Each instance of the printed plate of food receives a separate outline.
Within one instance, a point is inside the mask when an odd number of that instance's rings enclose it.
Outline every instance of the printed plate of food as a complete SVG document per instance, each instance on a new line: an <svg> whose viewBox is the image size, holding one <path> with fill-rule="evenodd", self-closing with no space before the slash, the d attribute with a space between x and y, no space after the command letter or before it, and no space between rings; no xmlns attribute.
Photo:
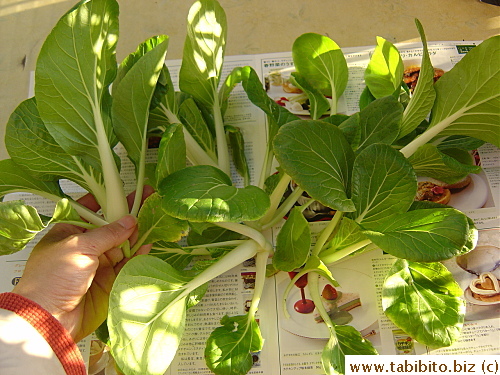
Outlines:
<svg viewBox="0 0 500 375"><path fill-rule="evenodd" d="M447 184L438 180L426 177L418 177L418 188L416 200L427 200L448 205L460 210L480 209L486 202L488 197L488 186L482 175L471 174L462 180L454 184Z"/></svg>
<svg viewBox="0 0 500 375"><path fill-rule="evenodd" d="M341 286L335 287L321 277L319 283L322 302L330 317L335 324L342 325L347 324L352 326L359 331L363 330L375 322L378 315L376 303L373 278L355 270L335 268L334 276ZM306 283L296 283L288 296L286 303L286 308L290 316L289 318L281 316L281 327L292 334L309 338L322 339L329 339L329 332L318 311L310 299ZM290 280L283 280L280 286L283 293Z"/></svg>

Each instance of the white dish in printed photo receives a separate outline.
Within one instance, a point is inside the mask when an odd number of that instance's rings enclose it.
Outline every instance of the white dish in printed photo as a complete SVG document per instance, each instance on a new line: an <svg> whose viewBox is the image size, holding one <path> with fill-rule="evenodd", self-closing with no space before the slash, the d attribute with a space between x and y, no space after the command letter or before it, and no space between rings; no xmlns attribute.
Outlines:
<svg viewBox="0 0 500 375"><path fill-rule="evenodd" d="M336 288L339 292L346 293L358 293L362 305L347 311L352 315L353 319L349 324L359 331L365 329L374 323L377 319L378 315L375 294L371 292L375 281L365 274L351 269L339 269L335 268L334 276L341 286ZM311 314L302 314L295 311L294 304L301 299L300 289L294 286L287 299L286 307L291 318L281 317L281 327L285 330L296 335L309 338L322 339L327 339L330 337L328 327L323 323L317 322L314 317L318 315L317 308ZM282 293L288 284L289 280L283 280L279 287ZM320 277L320 292L328 282L324 279ZM308 287L305 287L306 298L310 298L307 291Z"/></svg>

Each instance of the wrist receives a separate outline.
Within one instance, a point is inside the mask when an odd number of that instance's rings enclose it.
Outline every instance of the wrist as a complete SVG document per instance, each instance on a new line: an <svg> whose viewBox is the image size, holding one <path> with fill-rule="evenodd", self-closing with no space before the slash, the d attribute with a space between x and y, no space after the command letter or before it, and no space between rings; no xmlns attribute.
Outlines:
<svg viewBox="0 0 500 375"><path fill-rule="evenodd" d="M62 312L58 309L38 292L29 288L24 286L21 282L13 288L12 292L34 302L38 305L43 309L49 313L56 319L61 322L60 316Z"/></svg>

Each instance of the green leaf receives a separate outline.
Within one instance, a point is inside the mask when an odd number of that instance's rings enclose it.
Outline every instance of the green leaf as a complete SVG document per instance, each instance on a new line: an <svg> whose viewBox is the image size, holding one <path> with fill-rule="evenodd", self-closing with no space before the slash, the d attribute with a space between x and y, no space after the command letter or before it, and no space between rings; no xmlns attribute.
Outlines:
<svg viewBox="0 0 500 375"><path fill-rule="evenodd" d="M380 98L392 95L400 86L403 77L404 65L398 50L393 44L381 37L377 37L377 44L366 70L365 71L364 78L371 94L376 98Z"/></svg>
<svg viewBox="0 0 500 375"><path fill-rule="evenodd" d="M404 112L400 131L398 137L398 139L403 137L416 129L421 122L426 119L432 108L436 97L436 93L434 89L434 70L429 56L425 34L422 26L418 19L415 19L416 25L422 40L423 50L422 60L417 84L410 101Z"/></svg>
<svg viewBox="0 0 500 375"><path fill-rule="evenodd" d="M273 144L276 157L280 165L293 180L312 197L324 205L333 209L349 212L355 210L354 204L348 196L350 188L350 176L354 155L353 151L339 128L326 122L310 120L296 120L281 127L279 132L276 136Z"/></svg>
<svg viewBox="0 0 500 375"><path fill-rule="evenodd" d="M376 99L370 91L368 87L366 86L362 92L359 99L359 106L360 110L363 110L365 107Z"/></svg>
<svg viewBox="0 0 500 375"><path fill-rule="evenodd" d="M101 169L101 155L104 147L114 146L116 142L109 116L110 95L108 88L115 76L117 68L115 50L118 32L118 3L112 0L95 0L87 2L83 2L62 17L45 41L39 55L35 72L35 94L40 115L49 132L61 147L69 154L78 156L87 161L97 169Z"/></svg>
<svg viewBox="0 0 500 375"><path fill-rule="evenodd" d="M228 136L231 149L233 157L233 161L236 169L240 175L244 180L246 185L248 184L250 177L249 169L248 164L245 153L245 145L243 135L240 128L235 127L230 125L226 125L225 130Z"/></svg>
<svg viewBox="0 0 500 375"><path fill-rule="evenodd" d="M5 159L0 161L0 197L10 193L21 192L33 193L56 201L65 196L58 183L54 181L46 181L31 177L30 172L14 162L10 159Z"/></svg>
<svg viewBox="0 0 500 375"><path fill-rule="evenodd" d="M367 239L359 225L354 221L347 217L343 217L335 234L331 241L329 241L326 247L321 251L320 256L321 257L337 252L350 246L356 245L358 243Z"/></svg>
<svg viewBox="0 0 500 375"><path fill-rule="evenodd" d="M253 365L252 353L258 352L262 349L263 341L258 324L255 319L246 315L236 316L230 317L226 315L221 320L222 326L215 329L208 338L205 350L205 356L207 367L217 375L244 375L250 370Z"/></svg>
<svg viewBox="0 0 500 375"><path fill-rule="evenodd" d="M56 142L47 130L39 115L34 96L22 102L10 116L6 129L5 145L13 161L27 170L24 172L33 175L36 179L51 180L65 178L75 182L89 191L93 191L99 199L98 187L102 186L102 176L80 158L68 155Z"/></svg>
<svg viewBox="0 0 500 375"><path fill-rule="evenodd" d="M484 41L479 45L468 52L450 71L445 73L435 84L437 98L432 111L432 119L430 127L436 127L440 137L447 135L465 135L477 138L500 147L500 95L498 88L500 84L500 65L498 61L500 54L500 36L494 36Z"/></svg>
<svg viewBox="0 0 500 375"><path fill-rule="evenodd" d="M189 132L200 146L210 155L214 158L216 158L214 138L204 118L200 110L192 98L188 98L181 103L179 110L179 118Z"/></svg>
<svg viewBox="0 0 500 375"><path fill-rule="evenodd" d="M382 294L382 305L385 313L395 324L420 343L434 348L438 347L449 346L455 342L459 337L465 314L465 301L460 298L462 291L449 271L440 263L416 263L400 259L395 262L384 283Z"/></svg>
<svg viewBox="0 0 500 375"><path fill-rule="evenodd" d="M262 190L254 186L248 186L244 188L237 188L233 186L229 177L223 172L217 168L203 165L186 168L170 175L160 184L159 192L163 199L163 206L167 213L177 218L197 222L236 222L257 220L265 214L270 205L269 196Z"/></svg>
<svg viewBox="0 0 500 375"><path fill-rule="evenodd" d="M184 141L183 128L182 124L169 124L162 136L158 152L158 164L155 173L156 180L159 184L164 178L170 174L186 167L186 145Z"/></svg>
<svg viewBox="0 0 500 375"><path fill-rule="evenodd" d="M168 215L164 210L162 204L162 199L156 192L147 198L142 206L138 216L139 238L144 238L144 244L153 243L161 240L164 241L174 242L180 240L182 236L186 235L189 228L188 223Z"/></svg>
<svg viewBox="0 0 500 375"><path fill-rule="evenodd" d="M366 229L375 229L379 227L381 223L390 222L408 210L414 199L417 188L417 180L411 165L401 153L388 145L380 144L374 144L364 149L357 157L354 162L352 180L352 200L356 207L356 213L351 215Z"/></svg>
<svg viewBox="0 0 500 375"><path fill-rule="evenodd" d="M309 83L306 77L297 72L292 72L291 75L292 83L306 93L310 103L310 115L313 120L317 120L321 118L330 108L330 104L328 100L322 93Z"/></svg>
<svg viewBox="0 0 500 375"><path fill-rule="evenodd" d="M227 24L225 12L216 0L199 0L193 4L188 15L188 22L187 35L184 46L183 58L179 76L179 86L182 91L191 95L198 102L210 109L218 99L218 89L223 63L227 29Z"/></svg>
<svg viewBox="0 0 500 375"><path fill-rule="evenodd" d="M331 114L335 114L337 105L338 98L342 95L346 87L348 79L348 69L346 61L342 51L336 43L328 37L314 33L305 33L297 38L292 47L292 54L295 67L302 76L306 77L310 84L325 95L331 96Z"/></svg>
<svg viewBox="0 0 500 375"><path fill-rule="evenodd" d="M120 368L127 374L135 374L162 375L166 371L174 357L184 332L187 297L185 286L191 278L182 275L168 264L155 257L146 255L138 255L127 262L115 280L110 296L110 304L108 316L108 326L110 337L112 355Z"/></svg>
<svg viewBox="0 0 500 375"><path fill-rule="evenodd" d="M359 144L351 144L355 150L359 151L367 147L372 144L378 143L391 144L397 138L397 134L403 111L402 105L392 96L386 96L371 103L361 111L359 113L359 135L355 138L359 140ZM345 128L344 124L341 129Z"/></svg>
<svg viewBox="0 0 500 375"><path fill-rule="evenodd" d="M112 91L113 97L121 81L134 65L145 55L149 52L154 49L163 42L169 38L164 35L157 35L159 36L154 36L146 40L139 45L136 50L127 56L120 64L118 68L116 77L113 82ZM168 69L165 67L162 69L166 69L168 73Z"/></svg>
<svg viewBox="0 0 500 375"><path fill-rule="evenodd" d="M452 208L413 210L395 217L390 221L385 222L375 231L364 231L365 235L383 250L397 257L415 261L431 262L445 260L469 250L466 246L470 239L469 223L467 217L459 211Z"/></svg>
<svg viewBox="0 0 500 375"><path fill-rule="evenodd" d="M449 136L444 139L440 140L439 144L437 146L440 151L451 148L456 148L464 150L474 150L482 146L485 142L472 137L464 136Z"/></svg>
<svg viewBox="0 0 500 375"><path fill-rule="evenodd" d="M443 150L444 152L439 151L436 146L429 144L425 144L417 149L417 151L408 158L418 176L431 177L447 183L454 183L462 179L471 173L478 173L482 170L480 166L472 165L472 159L467 151L449 149ZM464 164L449 154L452 154L465 161L468 161L468 164Z"/></svg>
<svg viewBox="0 0 500 375"><path fill-rule="evenodd" d="M82 220L80 216L71 203L69 199L64 198L57 202L52 218L50 220L51 223L63 222L68 221L77 222Z"/></svg>
<svg viewBox="0 0 500 375"><path fill-rule="evenodd" d="M241 239L241 234L227 230L218 226L209 224L206 228L199 233L195 230L190 231L187 239L188 245L193 246L203 245L207 244L237 240ZM199 224L197 223L190 223L193 224Z"/></svg>
<svg viewBox="0 0 500 375"><path fill-rule="evenodd" d="M301 267L306 261L310 252L311 242L311 234L309 224L305 218L300 207L296 207L291 210L290 215L277 235L275 252L272 261L274 266L278 269L289 272Z"/></svg>
<svg viewBox="0 0 500 375"><path fill-rule="evenodd" d="M52 218L39 215L36 208L25 204L23 201L17 200L4 202L0 202L0 255L4 255L14 253L23 249L39 232L43 230L52 222L81 221L80 217L72 207L68 199L61 199L56 206Z"/></svg>
<svg viewBox="0 0 500 375"><path fill-rule="evenodd" d="M269 139L268 143L271 143L275 135L281 126L287 123L298 119L298 117L292 114L286 109L278 104L273 100L269 96L265 90L263 85L254 69L248 66L241 68L242 80L242 85L250 101L266 113L268 120L268 135Z"/></svg>
<svg viewBox="0 0 500 375"><path fill-rule="evenodd" d="M138 59L121 80L118 86L114 91L113 104L112 108L113 126L118 138L127 151L127 154L137 168L144 162L145 155L145 151L147 147L147 133L150 103L154 92L159 75L164 64L166 52L168 44L168 36L157 37L158 44Z"/></svg>
<svg viewBox="0 0 500 375"><path fill-rule="evenodd" d="M374 355L378 354L370 341L364 339L356 329L348 325L338 325L333 329L335 333L331 334L329 341L322 351L322 361L323 369L327 375L340 374L345 374L345 355Z"/></svg>
<svg viewBox="0 0 500 375"><path fill-rule="evenodd" d="M35 207L25 205L23 201L16 201L0 202L0 255L4 255L14 253L23 249L41 230L45 229L46 225L42 220Z"/></svg>

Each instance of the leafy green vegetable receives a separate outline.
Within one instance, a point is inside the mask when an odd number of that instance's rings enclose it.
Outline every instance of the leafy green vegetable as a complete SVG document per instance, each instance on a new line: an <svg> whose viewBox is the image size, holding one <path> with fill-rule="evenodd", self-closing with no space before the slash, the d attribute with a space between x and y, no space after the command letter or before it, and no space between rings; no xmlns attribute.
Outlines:
<svg viewBox="0 0 500 375"><path fill-rule="evenodd" d="M180 219L202 222L237 222L245 220L257 220L265 213L269 205L269 199L265 192L254 186L248 186L244 188L237 188L233 186L230 178L219 169L209 166L193 166L169 175L160 185L159 192L163 199L163 206L169 214ZM196 184L191 183L196 180Z"/></svg>
<svg viewBox="0 0 500 375"><path fill-rule="evenodd" d="M346 60L340 48L334 41L327 37L316 33L305 33L296 39L292 47L292 54L295 67L299 73L309 81L311 85L325 95L330 96L331 100L330 110L332 114L336 114L337 101L344 91L346 87L348 79L348 69Z"/></svg>
<svg viewBox="0 0 500 375"><path fill-rule="evenodd" d="M376 37L377 44L364 75L365 81L370 93L376 98L380 98L392 95L400 87L404 70L403 61L397 49L393 44L381 37Z"/></svg>
<svg viewBox="0 0 500 375"><path fill-rule="evenodd" d="M313 33L302 34L291 47L296 70L290 79L309 95L312 120L299 119L269 97L256 71L248 66L236 67L222 79L227 29L225 12L216 0L196 0L189 13L178 92L164 63L169 37L161 35L148 38L117 67L115 53L118 31L118 5L116 0L82 1L61 18L43 45L36 66L35 97L22 102L11 115L6 130L6 142L11 159L0 161L0 197L14 192L36 194L57 204L51 217L39 214L34 207L17 200L0 203L0 255L18 251L51 223L63 222L94 229L129 213L139 217L139 237L132 249L123 244L124 255L130 257L142 244L153 243L151 254L132 257L119 274L111 292L107 325L111 352L119 367L127 374L162 374L169 368L183 337L187 310L201 300L209 281L254 257L257 281L249 310L246 315L226 316L208 339L205 353L207 365L216 375L245 374L252 368L252 354L261 350L264 341L255 317L268 277L282 271L298 271L284 291L283 306L295 283L303 276L309 277L308 289L331 335L320 357L326 374L343 373L345 354L376 354L374 347L352 327L335 325L324 308L319 289L319 277L338 287L333 272L338 261L378 247L396 258L384 285L382 302L387 315L415 339L434 348L456 342L465 314L458 286L439 261L473 250L478 236L472 220L453 208L426 202L413 202L419 173L452 182L480 169L470 161L469 151L488 141L498 145L499 93L498 36L480 43L434 85L423 27L416 21L424 50L419 81L412 96L402 86L402 61L397 48L380 37L365 75L367 87L360 98L360 111L350 116L337 114L336 105L346 86L349 74L342 51L332 39ZM235 88L241 84L250 102L265 113L267 137L262 165L249 166L245 150L245 132L223 121ZM66 195L59 183L66 178L95 196L103 211L95 214ZM129 210L120 171L121 160L114 152L119 149L133 162L136 197ZM302 213L310 205L320 203L335 215L316 236ZM157 158L145 163L149 136L161 137ZM143 186L147 181L158 189L141 205ZM282 222L274 252L267 231ZM245 178L236 184L229 172L236 170ZM259 176L250 176L251 170L261 171Z"/></svg>
<svg viewBox="0 0 500 375"><path fill-rule="evenodd" d="M277 236L275 253L273 259L273 263L276 268L285 271L291 271L302 266L307 260L311 245L311 235L310 228L307 221L304 217L301 208L297 207L291 210L290 215Z"/></svg>
<svg viewBox="0 0 500 375"><path fill-rule="evenodd" d="M354 153L340 130L333 125L319 121L305 120L299 120L288 123L281 128L274 141L274 148L276 156L281 165L300 187L307 191L309 195L326 206L343 211L354 211L354 205L348 197L348 192L350 188L350 173L352 164L354 160Z"/></svg>
<svg viewBox="0 0 500 375"><path fill-rule="evenodd" d="M205 356L208 366L215 374L226 375L244 375L252 368L253 364L252 354L261 350L263 343L263 339L258 328L258 324L254 319L250 319L248 315L236 316L230 317L226 315L221 320L222 326L215 329L209 337L205 350Z"/></svg>
<svg viewBox="0 0 500 375"><path fill-rule="evenodd" d="M418 342L431 347L450 346L459 336L465 310L465 301L460 298L462 290L454 280L450 272L440 263L421 263L411 262L401 259L395 262L384 283L382 301L384 311L389 318L399 326L404 328L405 332L415 338Z"/></svg>

